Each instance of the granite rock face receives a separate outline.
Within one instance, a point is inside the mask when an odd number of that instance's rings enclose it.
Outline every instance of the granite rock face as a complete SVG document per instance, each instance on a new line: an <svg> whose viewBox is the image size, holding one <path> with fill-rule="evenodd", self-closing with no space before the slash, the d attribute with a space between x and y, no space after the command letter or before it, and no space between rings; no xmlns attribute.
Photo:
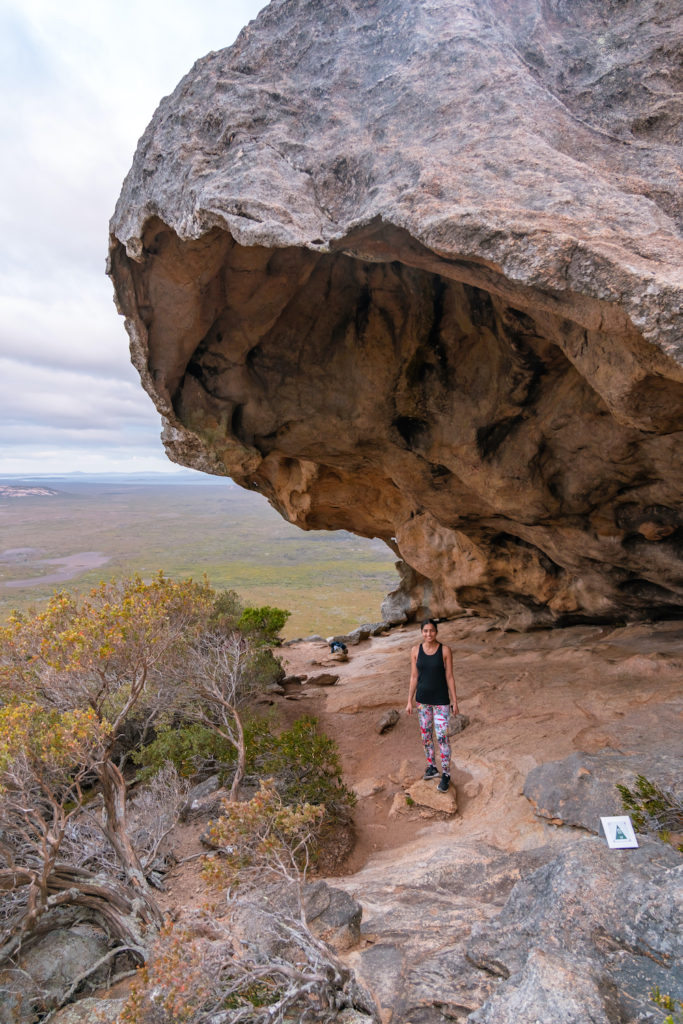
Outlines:
<svg viewBox="0 0 683 1024"><path fill-rule="evenodd" d="M443 1024L454 1021L481 1024L658 1024L664 1017L648 998L655 984L662 992L681 991L681 857L668 846L644 837L638 850L610 851L602 839L574 835L559 848L550 844L533 850L505 853L481 843L448 843L369 867L340 883L364 906L360 947L345 956L363 985L371 990L385 1021Z"/></svg>
<svg viewBox="0 0 683 1024"><path fill-rule="evenodd" d="M387 541L402 559L401 584L382 614L394 621L424 613L450 616L464 607L493 612L517 626L681 613L681 431L683 424L681 113L681 6L661 0L549 0L413 0L274 0L229 48L204 57L161 104L140 143L111 223L109 267L141 380L163 417L168 457L263 492L284 517L304 528L342 528Z"/></svg>
<svg viewBox="0 0 683 1024"><path fill-rule="evenodd" d="M415 848L410 857L395 857L367 867L357 875L335 881L350 891L363 907L362 946L346 955L346 960L382 1010L382 1020L394 1024L446 1024L451 1021L464 1021L492 995L500 984L500 978L472 964L465 955L473 921L500 913L519 878L551 860L552 853L545 848L528 852L507 854L481 843L455 844L448 842L437 848Z"/></svg>
<svg viewBox="0 0 683 1024"><path fill-rule="evenodd" d="M600 830L600 817L624 814L621 797L617 788L619 784L633 788L638 776L642 775L666 792L670 792L683 806L683 781L681 777L680 758L673 754L641 755L625 755L613 750L606 749L595 755L577 752L562 760L544 763L533 769L525 779L524 794L531 802L537 815L558 824L582 828L597 834Z"/></svg>
<svg viewBox="0 0 683 1024"><path fill-rule="evenodd" d="M5 967L0 974L0 1020L22 1024L32 1024L40 1012L58 1007L75 979L93 971L88 980L91 990L105 984L109 973L106 963L99 970L93 970L108 951L107 937L103 931L93 925L82 923L69 928L57 928L42 936L21 955L12 967Z"/></svg>
<svg viewBox="0 0 683 1024"><path fill-rule="evenodd" d="M516 884L502 912L492 920L475 924L467 949L468 961L505 981L469 1019L477 1024L534 1024L538 1020L564 1024L627 1022L659 1018L647 996L656 985L663 991L678 990L683 980L681 925L681 857L662 843L642 837L639 850L611 852L604 842L594 837L576 845Z"/></svg>

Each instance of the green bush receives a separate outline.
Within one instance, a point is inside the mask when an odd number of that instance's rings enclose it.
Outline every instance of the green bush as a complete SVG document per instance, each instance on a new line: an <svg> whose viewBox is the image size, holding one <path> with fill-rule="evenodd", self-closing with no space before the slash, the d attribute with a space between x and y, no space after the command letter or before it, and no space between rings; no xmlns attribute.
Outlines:
<svg viewBox="0 0 683 1024"><path fill-rule="evenodd" d="M246 770L249 774L275 778L283 802L288 805L303 804L325 805L328 819L337 822L347 822L356 799L354 793L344 784L338 751L335 741L319 731L316 717L306 715L278 736L272 730L272 722L262 719L245 721ZM134 762L142 768L137 777L146 782L170 760L182 776L215 772L223 779L232 772L236 756L234 747L211 730L199 724L172 725L159 731L155 739L133 755Z"/></svg>
<svg viewBox="0 0 683 1024"><path fill-rule="evenodd" d="M348 821L351 809L356 801L355 795L343 782L340 758L335 741L318 730L317 718L306 715L294 723L290 729L276 737L270 736L263 744L256 756L262 774L274 776L285 804L325 804L328 818L336 822Z"/></svg>
<svg viewBox="0 0 683 1024"><path fill-rule="evenodd" d="M633 790L622 784L616 784L621 797L624 811L630 815L636 832L654 834L663 841L673 844L672 833L683 833L683 804L675 795L661 788L642 775L637 775ZM678 844L676 848L683 853L683 844Z"/></svg>
<svg viewBox="0 0 683 1024"><path fill-rule="evenodd" d="M248 661L246 668L252 687L257 690L262 690L269 684L281 681L285 675L280 659L274 655L269 647L260 647L253 651Z"/></svg>
<svg viewBox="0 0 683 1024"><path fill-rule="evenodd" d="M663 1024L683 1024L683 1001L674 998L667 994L661 993L656 985L651 993L651 1000L661 1009L670 1011L666 1018L664 1019Z"/></svg>
<svg viewBox="0 0 683 1024"><path fill-rule="evenodd" d="M237 629L264 644L278 645L281 641L279 634L291 613L279 608L268 606L258 607L245 607L236 625Z"/></svg>
<svg viewBox="0 0 683 1024"><path fill-rule="evenodd" d="M238 594L232 590L223 590L215 598L212 611L208 620L208 628L224 634L230 633L237 628L237 624L244 610L244 607Z"/></svg>
<svg viewBox="0 0 683 1024"><path fill-rule="evenodd" d="M170 725L159 731L155 739L133 755L133 762L142 767L137 776L138 781L148 781L169 761L175 766L181 776L206 775L217 772L222 782L232 774L236 759L236 751L232 744L225 740L213 730L200 724L193 723L184 725ZM246 720L244 724L247 774L257 771L257 759L269 741L269 726L266 721Z"/></svg>
<svg viewBox="0 0 683 1024"><path fill-rule="evenodd" d="M188 777L197 774L217 772L224 777L234 763L236 756L235 748L212 730L199 724L190 724L178 728L171 726L159 731L155 739L132 756L133 762L142 767L137 777L141 781L147 781L152 777L169 761L173 763L181 776Z"/></svg>

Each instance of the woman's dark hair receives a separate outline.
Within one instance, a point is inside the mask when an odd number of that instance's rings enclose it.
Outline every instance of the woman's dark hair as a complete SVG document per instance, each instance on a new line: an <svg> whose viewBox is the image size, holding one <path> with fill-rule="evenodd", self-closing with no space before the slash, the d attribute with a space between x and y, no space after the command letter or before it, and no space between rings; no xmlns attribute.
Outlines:
<svg viewBox="0 0 683 1024"><path fill-rule="evenodd" d="M438 626L436 621L432 618L428 618L421 622L421 629L425 627L425 626L429 624L433 625L436 631L438 632Z"/></svg>

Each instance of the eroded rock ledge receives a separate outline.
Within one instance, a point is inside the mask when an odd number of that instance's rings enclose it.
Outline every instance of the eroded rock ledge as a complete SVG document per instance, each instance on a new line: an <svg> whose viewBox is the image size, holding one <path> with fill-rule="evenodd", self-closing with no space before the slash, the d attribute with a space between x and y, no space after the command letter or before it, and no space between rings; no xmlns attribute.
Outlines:
<svg viewBox="0 0 683 1024"><path fill-rule="evenodd" d="M675 57L683 16L663 0L608 2L402 0L274 0L229 49L205 56L161 104L141 141L111 224L110 271L142 381L165 421L163 439L170 458L263 492L284 517L304 528L342 528L385 539L403 559L401 588L384 603L387 618L485 608L517 626L683 612L682 513L683 350L679 322L683 292L681 224L681 73Z"/></svg>

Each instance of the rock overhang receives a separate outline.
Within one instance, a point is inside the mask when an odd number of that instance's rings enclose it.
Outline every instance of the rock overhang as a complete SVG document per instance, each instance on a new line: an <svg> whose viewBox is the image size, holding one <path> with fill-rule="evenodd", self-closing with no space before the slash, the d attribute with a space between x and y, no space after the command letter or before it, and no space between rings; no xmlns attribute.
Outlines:
<svg viewBox="0 0 683 1024"><path fill-rule="evenodd" d="M408 26L383 30L378 13L401 13L399 2L327 5L291 1L271 4L232 48L201 60L157 113L141 142L112 222L110 270L130 334L133 359L164 420L169 457L262 491L282 514L304 528L342 528L387 540L407 563L402 593L387 605L387 615L450 614L465 606L493 609L519 625L643 614L676 614L681 608L680 439L683 385L677 318L682 294L675 198L669 183L679 155L670 144L640 148L640 175L659 159L653 198L633 190L639 180L625 141L609 146L604 128L582 124L514 60L518 50L495 25L473 40L471 19L484 5L456 9L447 2L411 4ZM437 66L449 41L475 80L454 86L447 57L434 104L422 83ZM475 102L480 75L489 80L489 114L448 122L448 112ZM373 45L378 58L366 81L353 70L365 48ZM531 94L542 108L533 151L526 103ZM315 71L315 56L334 50L337 71ZM420 51L411 37L426 27L437 35ZM331 38L310 21L321 10ZM284 65L271 52L290 40ZM498 61L482 72L482 53ZM418 125L405 123L417 109L423 114ZM378 109L362 110L372 96Z"/></svg>

